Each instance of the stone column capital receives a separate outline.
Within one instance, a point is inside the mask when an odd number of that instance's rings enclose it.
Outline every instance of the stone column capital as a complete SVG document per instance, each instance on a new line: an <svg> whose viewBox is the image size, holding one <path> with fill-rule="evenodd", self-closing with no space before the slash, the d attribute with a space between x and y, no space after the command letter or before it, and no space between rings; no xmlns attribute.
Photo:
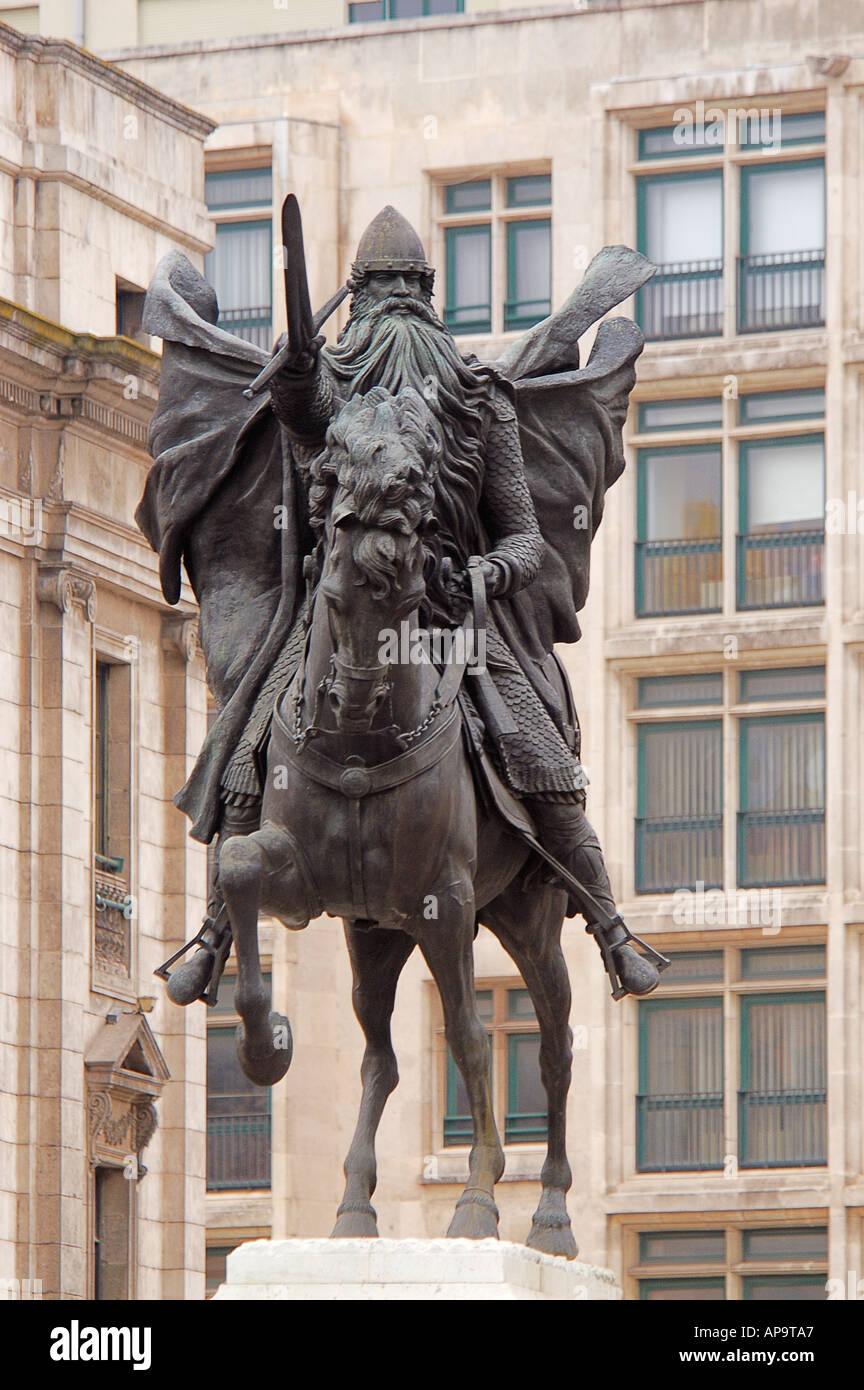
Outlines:
<svg viewBox="0 0 864 1390"><path fill-rule="evenodd" d="M96 615L96 584L93 578L67 565L43 563L38 566L36 582L36 594L39 601L52 604L65 616L75 604L82 605L89 623L94 623Z"/></svg>

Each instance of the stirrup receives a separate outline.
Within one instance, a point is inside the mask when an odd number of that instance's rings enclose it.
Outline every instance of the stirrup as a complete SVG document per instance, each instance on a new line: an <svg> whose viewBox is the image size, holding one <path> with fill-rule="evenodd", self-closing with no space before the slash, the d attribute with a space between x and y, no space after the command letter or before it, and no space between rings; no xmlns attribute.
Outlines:
<svg viewBox="0 0 864 1390"><path fill-rule="evenodd" d="M586 923L586 933L593 935L599 947L605 968L610 978L613 1000L617 1000L631 993L621 983L614 957L614 951L625 944L633 943L640 947L650 963L661 973L671 965L670 960L662 955L641 938L632 933L619 913L605 923ZM606 932L613 927L624 932L622 939L610 944Z"/></svg>
<svg viewBox="0 0 864 1390"><path fill-rule="evenodd" d="M232 945L233 935L226 907L223 903L215 918L205 917L197 934L154 971L154 975L168 983L172 975L171 967L196 946L206 951L212 958L211 971L206 989L197 996L210 1008L217 1006L218 988ZM206 941L203 936L209 932L216 937L216 944Z"/></svg>

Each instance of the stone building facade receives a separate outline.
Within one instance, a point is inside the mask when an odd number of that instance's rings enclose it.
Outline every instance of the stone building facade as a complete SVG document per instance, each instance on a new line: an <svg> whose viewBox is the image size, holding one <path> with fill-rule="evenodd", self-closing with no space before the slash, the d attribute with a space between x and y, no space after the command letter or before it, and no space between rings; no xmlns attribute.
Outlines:
<svg viewBox="0 0 864 1390"><path fill-rule="evenodd" d="M146 428L158 387L159 357L136 330L136 309L157 257L176 246L200 260L210 244L210 225L200 199L207 120L67 43L26 37L0 24L0 627L2 783L0 787L0 1117L0 1282L6 1294L53 1298L200 1297L203 1287L204 1151L204 1019L167 1008L151 972L200 921L207 856L190 842L170 798L201 738L206 716L205 688L190 594L171 612L160 596L155 559L132 521L147 469Z"/></svg>
<svg viewBox="0 0 864 1390"><path fill-rule="evenodd" d="M178 5L178 30L154 29L160 0L140 0L86 39L125 71L209 116L207 199L217 225L212 274L231 324L264 342L283 326L272 255L284 193L300 197L316 307L345 279L362 229L390 201L416 225L439 272L436 302L469 350L494 357L520 327L562 302L594 253L609 242L641 246L661 269L632 311L648 334L627 434L629 469L611 494L597 545L581 644L565 653L577 698L590 781L589 804L628 923L676 960L654 999L611 1002L594 947L575 921L563 933L573 986L574 1072L569 1114L573 1222L585 1259L614 1268L629 1298L811 1298L863 1292L864 1136L861 1123L862 849L860 726L864 575L858 524L861 477L861 22L847 4L826 0L619 0L519 8L465 4L463 13L402 20L317 6L314 31L302 5L269 23L251 6L246 33L184 28L198 8ZM247 1094L232 1069L230 986L211 1018L207 1242L214 1282L228 1248L253 1235L325 1235L332 1225L359 1095L360 1032L349 1011L350 973L338 923L323 920L298 936L263 928L276 1001L294 1025L295 1062L268 1102ZM382 1235L442 1235L465 1174L464 1113L433 986L419 956L403 972L393 1029L402 1078L380 1126L378 1206ZM481 931L475 952L479 999L493 1042L493 1089L508 1160L499 1193L504 1237L525 1239L543 1153L535 1025L508 957Z"/></svg>

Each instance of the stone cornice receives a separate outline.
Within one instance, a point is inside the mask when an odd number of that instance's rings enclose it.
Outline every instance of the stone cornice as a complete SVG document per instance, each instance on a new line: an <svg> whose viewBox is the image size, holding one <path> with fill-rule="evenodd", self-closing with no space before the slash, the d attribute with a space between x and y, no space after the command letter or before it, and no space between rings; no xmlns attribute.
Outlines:
<svg viewBox="0 0 864 1390"><path fill-rule="evenodd" d="M0 297L0 332L4 329L30 346L54 352L63 359L73 356L109 363L125 373L131 370L157 383L160 369L160 356L145 346L125 337L100 337L86 333L76 333L16 303Z"/></svg>
<svg viewBox="0 0 864 1390"><path fill-rule="evenodd" d="M21 33L8 25L0 22L0 49L18 56L54 67L61 65L79 73L96 83L187 134L203 139L215 128L215 123L201 114L164 95L144 82L117 68L109 61L97 57L69 41Z"/></svg>

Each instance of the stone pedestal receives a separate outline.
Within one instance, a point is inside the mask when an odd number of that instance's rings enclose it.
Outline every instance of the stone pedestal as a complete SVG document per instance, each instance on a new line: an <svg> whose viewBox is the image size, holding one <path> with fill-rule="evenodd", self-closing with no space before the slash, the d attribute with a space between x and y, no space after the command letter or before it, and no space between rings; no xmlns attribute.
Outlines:
<svg viewBox="0 0 864 1390"><path fill-rule="evenodd" d="M543 1254L521 1245L496 1240L438 1239L423 1240L361 1239L264 1239L244 1244L227 1257L227 1278L215 1295L216 1300L331 1300L342 1301L477 1300L486 1301L617 1300L622 1294L610 1270Z"/></svg>

